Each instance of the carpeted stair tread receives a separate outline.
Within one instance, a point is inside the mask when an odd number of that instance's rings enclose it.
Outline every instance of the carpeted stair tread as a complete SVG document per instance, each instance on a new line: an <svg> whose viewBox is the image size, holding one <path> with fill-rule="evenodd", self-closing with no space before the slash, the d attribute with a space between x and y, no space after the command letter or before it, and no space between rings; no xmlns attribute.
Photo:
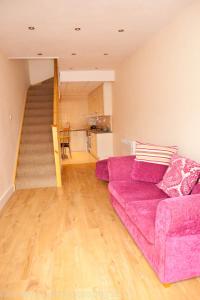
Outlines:
<svg viewBox="0 0 200 300"><path fill-rule="evenodd" d="M30 87L28 91L23 124L20 148L19 153L17 172L16 180L15 184L17 189L37 188L42 187L56 186L55 165L53 149L52 130L51 126L53 121L53 80L51 79L40 84Z"/></svg>

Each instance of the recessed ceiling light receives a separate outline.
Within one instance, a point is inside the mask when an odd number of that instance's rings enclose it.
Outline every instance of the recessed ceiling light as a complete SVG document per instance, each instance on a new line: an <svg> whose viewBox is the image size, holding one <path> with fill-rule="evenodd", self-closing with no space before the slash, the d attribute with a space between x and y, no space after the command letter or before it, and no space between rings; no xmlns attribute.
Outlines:
<svg viewBox="0 0 200 300"><path fill-rule="evenodd" d="M42 56L44 54L42 53L37 53L38 56Z"/></svg>
<svg viewBox="0 0 200 300"><path fill-rule="evenodd" d="M126 31L123 29L119 29L118 32L121 32L119 33Z"/></svg>
<svg viewBox="0 0 200 300"><path fill-rule="evenodd" d="M35 30L35 27L33 26L29 26L28 29L31 30Z"/></svg>
<svg viewBox="0 0 200 300"><path fill-rule="evenodd" d="M110 55L108 53L104 53L104 56Z"/></svg>
<svg viewBox="0 0 200 300"><path fill-rule="evenodd" d="M73 30L78 31L82 30L81 29L80 27L77 27Z"/></svg>
<svg viewBox="0 0 200 300"><path fill-rule="evenodd" d="M73 53L70 55L74 56L78 54L77 53Z"/></svg>

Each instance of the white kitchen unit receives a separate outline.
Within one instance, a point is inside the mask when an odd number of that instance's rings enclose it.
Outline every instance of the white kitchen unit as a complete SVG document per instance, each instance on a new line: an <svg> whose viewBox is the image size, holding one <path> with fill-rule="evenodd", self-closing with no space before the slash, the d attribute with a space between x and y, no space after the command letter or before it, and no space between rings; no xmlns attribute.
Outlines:
<svg viewBox="0 0 200 300"><path fill-rule="evenodd" d="M97 159L102 160L100 159L105 159L111 156L113 156L113 134L111 133L91 133L91 137L90 148L89 150L92 155Z"/></svg>

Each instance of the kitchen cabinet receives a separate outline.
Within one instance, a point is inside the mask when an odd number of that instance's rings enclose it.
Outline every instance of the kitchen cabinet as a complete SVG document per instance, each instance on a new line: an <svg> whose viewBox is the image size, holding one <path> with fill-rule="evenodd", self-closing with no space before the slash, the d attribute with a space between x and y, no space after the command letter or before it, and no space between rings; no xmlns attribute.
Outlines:
<svg viewBox="0 0 200 300"><path fill-rule="evenodd" d="M112 83L110 82L104 82L103 84L98 87L93 91L89 94L88 99L88 110L90 115L112 115Z"/></svg>
<svg viewBox="0 0 200 300"><path fill-rule="evenodd" d="M104 111L103 106L103 85L102 85L98 87L93 91L89 94L88 101L88 106L89 114L102 115L103 115Z"/></svg>
<svg viewBox="0 0 200 300"><path fill-rule="evenodd" d="M111 156L113 156L113 134L111 133L91 133L91 140L90 153L97 159L105 159Z"/></svg>

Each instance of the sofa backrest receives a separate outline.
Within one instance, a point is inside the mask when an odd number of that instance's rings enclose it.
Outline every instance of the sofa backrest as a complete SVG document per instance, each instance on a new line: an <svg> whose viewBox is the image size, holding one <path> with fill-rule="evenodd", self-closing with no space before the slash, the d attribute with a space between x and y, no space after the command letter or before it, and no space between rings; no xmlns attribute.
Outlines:
<svg viewBox="0 0 200 300"><path fill-rule="evenodd" d="M200 183L198 182L199 183L195 184L194 188L192 190L191 194L200 194Z"/></svg>

